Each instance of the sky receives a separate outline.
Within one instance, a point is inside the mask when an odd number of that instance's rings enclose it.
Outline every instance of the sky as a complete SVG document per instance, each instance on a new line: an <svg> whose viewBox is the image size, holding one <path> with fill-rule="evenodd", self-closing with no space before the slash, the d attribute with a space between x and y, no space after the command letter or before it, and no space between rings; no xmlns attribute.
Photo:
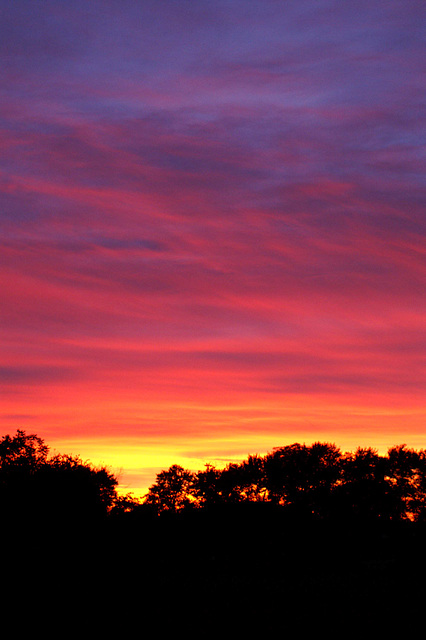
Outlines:
<svg viewBox="0 0 426 640"><path fill-rule="evenodd" d="M21 429L42 436L53 452L72 453L115 470L122 490L143 494L158 472L176 463L197 471L207 462L220 465L295 442L331 441L346 451L368 445L383 450L398 443L426 449L425 318L426 314L425 101L425 4L418 0L75 0L0 0L0 436Z"/></svg>

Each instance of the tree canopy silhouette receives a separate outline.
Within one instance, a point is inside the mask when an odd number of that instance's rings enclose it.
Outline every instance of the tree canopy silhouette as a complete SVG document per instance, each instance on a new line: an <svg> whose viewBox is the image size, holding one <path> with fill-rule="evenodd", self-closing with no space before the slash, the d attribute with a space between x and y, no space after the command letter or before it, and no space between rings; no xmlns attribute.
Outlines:
<svg viewBox="0 0 426 640"><path fill-rule="evenodd" d="M168 469L157 474L156 481L150 488L146 500L146 504L155 506L160 511L177 511L189 506L192 495L191 489L194 479L193 474L189 471L178 465L173 465Z"/></svg>
<svg viewBox="0 0 426 640"><path fill-rule="evenodd" d="M326 619L334 602L333 622L338 614L342 624L361 618L392 621L398 609L415 617L424 600L424 589L408 589L425 570L424 525L426 518L426 454L400 444L382 455L372 448L359 448L354 452L343 452L332 443L292 444L276 448L265 455L253 455L219 469L210 463L197 473L176 465L158 473L144 500L117 494L117 478L106 467L95 467L76 456L49 453L49 447L38 436L21 431L0 438L0 540L5 550L3 571L11 594L28 585L29 601L39 594L34 616L49 602L68 620L64 603L71 603L72 615L80 611L80 628L90 612L96 630L102 622L109 633L115 612L118 631L122 630L123 618L137 624L142 600L154 620L162 620L167 610L173 633L181 612L192 621L191 632L198 636L207 622L219 635L233 618L236 632L258 630L259 635L282 633L283 610L295 619L312 619L315 633L320 619ZM134 585L137 574L144 577L131 590L118 590L119 606L111 609L111 585ZM33 589L39 575L51 577L48 593Z"/></svg>
<svg viewBox="0 0 426 640"><path fill-rule="evenodd" d="M208 463L203 470L195 473L176 465L158 474L156 482L151 486L145 499L145 503L155 507L158 513L179 511L189 508L201 508L214 505L263 502L280 507L295 515L319 519L333 519L367 521L385 521L426 520L426 452L409 449L404 445L392 447L384 457L372 448L358 448L355 452L343 453L335 444L315 442L310 446L298 443L276 448L265 456L253 455L239 463L230 463L220 470Z"/></svg>
<svg viewBox="0 0 426 640"><path fill-rule="evenodd" d="M132 512L177 513L221 505L233 506L260 503L280 508L292 516L315 519L368 522L389 521L426 521L426 451L410 449L403 445L391 447L386 455L379 455L375 449L358 447L355 452L343 453L335 444L315 442L311 445L296 443L276 448L264 456L251 455L239 463L233 462L220 469L208 463L202 471L194 472L175 464L159 473L143 500L117 495L118 480L106 467L96 467L77 456L62 454L49 455L49 448L39 436L18 430L14 436L6 435L0 439L0 511L11 520L29 516L36 520L95 520L112 513L116 515Z"/></svg>
<svg viewBox="0 0 426 640"><path fill-rule="evenodd" d="M18 430L14 436L6 435L0 439L0 507L1 513L9 523L18 523L30 518L33 523L48 522L93 520L105 516L112 507L117 497L116 490L118 482L114 475L104 467L97 468L77 456L58 454L49 457L49 448L40 437Z"/></svg>
<svg viewBox="0 0 426 640"><path fill-rule="evenodd" d="M15 436L6 435L1 438L0 443L0 471L15 470L19 469L34 470L45 464L48 456L49 448L40 437L34 434L27 434L22 430L17 430Z"/></svg>

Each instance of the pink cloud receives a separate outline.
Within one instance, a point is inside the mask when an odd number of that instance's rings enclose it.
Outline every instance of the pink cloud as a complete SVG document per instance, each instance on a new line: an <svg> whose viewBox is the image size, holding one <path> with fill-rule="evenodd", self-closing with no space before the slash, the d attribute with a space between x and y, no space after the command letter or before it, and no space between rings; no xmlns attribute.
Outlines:
<svg viewBox="0 0 426 640"><path fill-rule="evenodd" d="M338 438L347 443L363 437L374 445L401 439L424 444L424 386L425 248L422 115L420 99L423 87L418 3L361 3L354 12L347 3L299 3L276 10L275 3L203 3L131 3L92 5L75 0L72 11L51 0L47 7L24 2L25 12L11 7L1 25L0 54L5 74L0 111L0 143L4 152L0 164L0 235L2 429L14 428L21 419L57 442L73 442L92 452L102 440L113 451L113 442L122 437L123 452L146 444L150 452L149 470L172 459L173 449L193 464L210 453L220 459L278 445L289 438ZM148 477L131 462L131 478Z"/></svg>

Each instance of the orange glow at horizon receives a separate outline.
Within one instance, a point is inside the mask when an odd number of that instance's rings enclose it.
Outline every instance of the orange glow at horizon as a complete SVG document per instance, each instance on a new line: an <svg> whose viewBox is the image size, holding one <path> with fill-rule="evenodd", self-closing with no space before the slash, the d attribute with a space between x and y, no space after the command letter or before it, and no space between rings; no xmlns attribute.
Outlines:
<svg viewBox="0 0 426 640"><path fill-rule="evenodd" d="M132 492L138 496L144 495L158 472L176 463L194 471L202 469L207 462L222 467L228 463L242 460L250 454L264 455L275 447L298 442L310 444L316 441L333 442L344 451L353 451L359 446L371 446L383 454L391 446L402 444L418 449L426 448L426 436L424 428L425 413L422 405L408 407L391 397L375 399L373 394L366 394L363 403L354 397L352 404L335 397L318 397L295 395L271 399L261 395L246 401L234 402L230 398L225 404L212 398L201 402L154 398L146 401L135 399L112 398L102 394L93 398L95 386L91 386L90 394L78 389L70 396L55 395L56 401L48 403L42 396L37 404L31 400L29 409L37 414L37 418L25 414L25 402L21 403L23 414L4 421L6 431L13 432L17 427L44 437L52 452L69 453L80 456L96 465L106 465L118 476L121 493Z"/></svg>

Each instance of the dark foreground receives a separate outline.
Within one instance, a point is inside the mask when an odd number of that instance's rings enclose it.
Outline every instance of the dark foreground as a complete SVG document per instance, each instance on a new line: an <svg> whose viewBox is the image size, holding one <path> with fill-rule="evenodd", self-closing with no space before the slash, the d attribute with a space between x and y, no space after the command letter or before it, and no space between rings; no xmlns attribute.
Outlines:
<svg viewBox="0 0 426 640"><path fill-rule="evenodd" d="M155 517L141 514L123 514L118 518L90 524L22 522L3 526L2 549L3 619L15 620L16 630L44 631L44 636L66 637L75 633L98 637L166 637L183 633L190 638L227 637L293 637L327 630L328 636L349 637L354 633L394 631L403 626L405 635L422 620L425 603L426 533L424 525L408 523L327 523L292 517L267 505L253 505L239 509L204 510L179 515Z"/></svg>

